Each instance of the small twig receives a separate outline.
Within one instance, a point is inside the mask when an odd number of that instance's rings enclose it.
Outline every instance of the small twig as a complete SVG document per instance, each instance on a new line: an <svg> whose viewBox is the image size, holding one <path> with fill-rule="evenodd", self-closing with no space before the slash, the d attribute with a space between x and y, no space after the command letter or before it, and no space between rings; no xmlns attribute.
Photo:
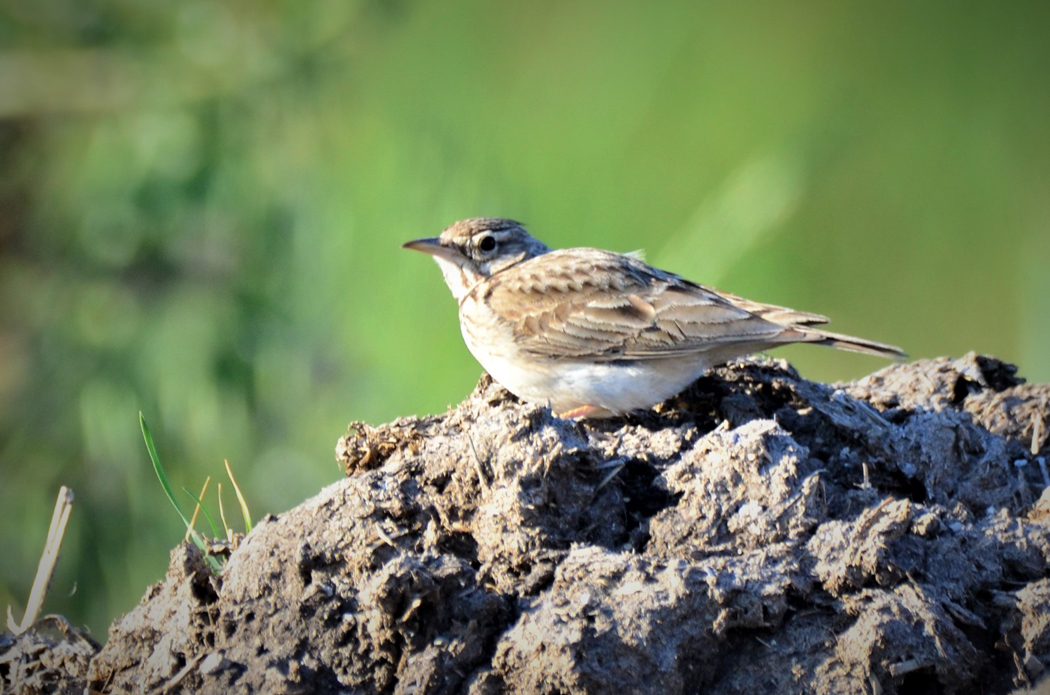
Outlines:
<svg viewBox="0 0 1050 695"><path fill-rule="evenodd" d="M1039 453L1042 442L1042 434L1043 424L1042 413L1039 409L1033 412L1032 434L1030 448L1031 455L1034 457Z"/></svg>
<svg viewBox="0 0 1050 695"><path fill-rule="evenodd" d="M609 474L607 474L597 486L594 491L595 495L604 487L616 477L617 475L626 465L626 461L621 461L618 467L614 468Z"/></svg>
<svg viewBox="0 0 1050 695"><path fill-rule="evenodd" d="M396 542L381 526L379 522L376 522L374 526L377 534L381 540L391 547L397 548Z"/></svg>
<svg viewBox="0 0 1050 695"><path fill-rule="evenodd" d="M775 640L767 641L760 638L756 636L755 639L761 644L771 651L779 653L781 652L780 648L777 645Z"/></svg>
<svg viewBox="0 0 1050 695"><path fill-rule="evenodd" d="M872 488L869 475L869 468L868 464L865 460L863 463L862 461L863 481L861 485L860 484L860 489L867 490Z"/></svg>
<svg viewBox="0 0 1050 695"><path fill-rule="evenodd" d="M929 666L930 665L918 659L911 659L888 665L888 670L892 678L898 678L912 672Z"/></svg>
<svg viewBox="0 0 1050 695"><path fill-rule="evenodd" d="M621 456L596 466L596 470L602 470L608 468L613 469L600 482L593 492L594 496L617 476L630 460L628 457ZM617 434L615 444L611 447L610 454L615 456L619 449L624 439L624 430L620 430Z"/></svg>
<svg viewBox="0 0 1050 695"><path fill-rule="evenodd" d="M151 695L162 695L171 691L180 685L183 680L191 673L204 658L206 654L200 654L192 659L177 673L169 680L161 684L151 691Z"/></svg>
<svg viewBox="0 0 1050 695"><path fill-rule="evenodd" d="M474 459L474 465L481 487L488 489L491 487L491 482L487 477L484 472L481 460L471 437L467 434L467 439L473 453Z"/></svg>
<svg viewBox="0 0 1050 695"><path fill-rule="evenodd" d="M59 491L45 546L39 562L37 571L23 618L20 623L15 622L10 605L7 611L7 627L14 634L21 634L36 622L56 565L66 526L71 512L74 495L69 488L62 486Z"/></svg>

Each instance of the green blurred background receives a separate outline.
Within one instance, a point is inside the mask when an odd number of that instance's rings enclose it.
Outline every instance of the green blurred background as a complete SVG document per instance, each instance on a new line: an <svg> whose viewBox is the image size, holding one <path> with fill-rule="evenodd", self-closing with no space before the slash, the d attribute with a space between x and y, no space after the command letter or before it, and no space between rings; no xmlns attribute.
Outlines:
<svg viewBox="0 0 1050 695"><path fill-rule="evenodd" d="M352 1L154 2L143 0L1 0L0 19L0 606L24 606L58 486L69 485L78 496L47 608L88 626L102 640L109 620L135 605L149 583L160 578L183 529L154 478L138 428L138 410L150 421L174 485L196 489L229 458L256 517L290 508L340 476L332 448L350 420L386 421L402 415L443 411L470 392L480 371L460 341L454 304L431 260L400 250L400 241L435 234L455 219L478 215L513 216L553 246L596 245L626 252L643 246L655 264L751 298L829 314L835 329L902 345L915 357L984 351L1018 363L1029 380L1050 380L1050 5L1044 2L609 2ZM852 379L884 365L877 359L811 348L780 350L812 379Z"/></svg>

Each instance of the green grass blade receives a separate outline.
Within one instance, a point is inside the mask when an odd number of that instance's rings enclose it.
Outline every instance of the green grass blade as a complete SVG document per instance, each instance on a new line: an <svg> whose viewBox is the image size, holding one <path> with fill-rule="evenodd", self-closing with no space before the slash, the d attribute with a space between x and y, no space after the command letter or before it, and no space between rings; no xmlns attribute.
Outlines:
<svg viewBox="0 0 1050 695"><path fill-rule="evenodd" d="M219 538L217 527L212 516L200 498L184 486L183 491L194 500L204 514L211 528L213 538Z"/></svg>
<svg viewBox="0 0 1050 695"><path fill-rule="evenodd" d="M163 489L168 499L179 515L188 529L192 528L188 519L176 500L171 486L166 476L155 447L151 432L141 411L139 412L140 425L147 448L154 470Z"/></svg>
<svg viewBox="0 0 1050 695"><path fill-rule="evenodd" d="M193 528L189 520L179 505L161 463L149 428L141 411L139 415L141 428L146 446L155 472L162 487L168 499L184 523L190 534L191 539L204 555L209 564L216 572L221 566L216 559L208 555L208 546L201 537Z"/></svg>

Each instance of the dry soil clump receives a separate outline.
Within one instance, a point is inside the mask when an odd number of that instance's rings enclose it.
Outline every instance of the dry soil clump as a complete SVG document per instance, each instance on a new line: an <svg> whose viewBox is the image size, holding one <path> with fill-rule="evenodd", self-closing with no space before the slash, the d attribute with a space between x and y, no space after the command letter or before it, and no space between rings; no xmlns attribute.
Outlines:
<svg viewBox="0 0 1050 695"><path fill-rule="evenodd" d="M865 379L836 387L804 381L783 361L749 360L715 370L676 399L637 417L582 423L557 419L546 409L520 403L486 378L466 401L445 415L403 419L377 427L356 423L336 448L349 476L295 509L264 519L231 555L222 576L214 575L191 545L176 548L166 580L150 588L139 607L112 625L107 645L58 681L43 679L35 692L144 692L461 693L1001 693L1036 682L1050 664L1050 500L1046 475L1049 385L1023 385L1008 364L973 355L890 367ZM0 680L47 668L24 651L28 638L0 641Z"/></svg>

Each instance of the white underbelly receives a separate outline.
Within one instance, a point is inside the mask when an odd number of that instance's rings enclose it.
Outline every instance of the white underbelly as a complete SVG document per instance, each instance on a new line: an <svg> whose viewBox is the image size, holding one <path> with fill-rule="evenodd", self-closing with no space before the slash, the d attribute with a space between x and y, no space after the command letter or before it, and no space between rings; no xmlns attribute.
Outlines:
<svg viewBox="0 0 1050 695"><path fill-rule="evenodd" d="M600 362L595 363L539 358L505 358L489 354L476 357L495 380L523 400L549 406L558 413L586 406L598 406L617 414L650 407L677 394L696 379L710 366L700 354L693 360L659 360Z"/></svg>

